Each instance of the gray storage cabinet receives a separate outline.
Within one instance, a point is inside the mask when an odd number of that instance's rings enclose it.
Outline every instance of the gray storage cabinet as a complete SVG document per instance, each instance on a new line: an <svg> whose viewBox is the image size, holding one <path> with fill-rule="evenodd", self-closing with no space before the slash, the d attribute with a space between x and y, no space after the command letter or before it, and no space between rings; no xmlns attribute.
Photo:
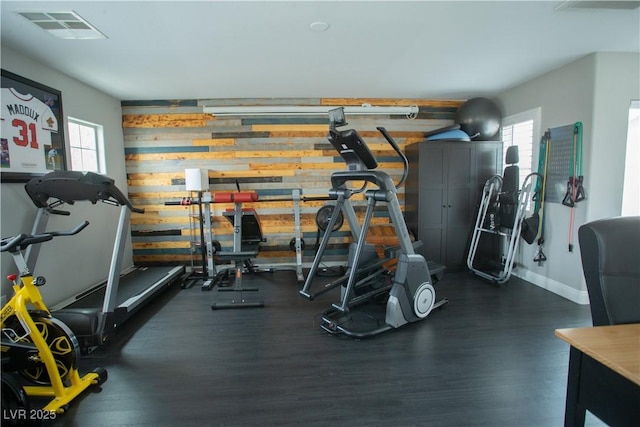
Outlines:
<svg viewBox="0 0 640 427"><path fill-rule="evenodd" d="M457 271L465 269L470 236L475 220L483 186L486 180L493 175L502 173L502 141L488 141L466 142L446 141L424 141L408 145L405 150L409 161L409 172L405 189L405 216L408 227L424 245L420 251L427 259L445 265L448 271ZM489 252L492 248L479 248Z"/></svg>

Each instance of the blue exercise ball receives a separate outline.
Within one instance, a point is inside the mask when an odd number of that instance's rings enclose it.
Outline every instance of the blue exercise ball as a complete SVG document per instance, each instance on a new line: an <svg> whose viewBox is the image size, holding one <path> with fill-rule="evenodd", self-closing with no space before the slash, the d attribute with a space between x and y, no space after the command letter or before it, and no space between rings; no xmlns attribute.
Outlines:
<svg viewBox="0 0 640 427"><path fill-rule="evenodd" d="M456 113L455 122L460 125L461 129L470 136L472 140L491 140L495 138L500 130L502 114L497 104L488 98L478 97L467 100L459 107Z"/></svg>

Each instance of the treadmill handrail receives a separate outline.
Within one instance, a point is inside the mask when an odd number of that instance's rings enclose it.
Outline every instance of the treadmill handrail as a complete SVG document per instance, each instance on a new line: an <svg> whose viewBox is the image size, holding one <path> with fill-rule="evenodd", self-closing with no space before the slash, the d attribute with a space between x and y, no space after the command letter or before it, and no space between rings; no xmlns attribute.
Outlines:
<svg viewBox="0 0 640 427"><path fill-rule="evenodd" d="M114 180L107 176L91 172L71 171L53 171L41 177L34 178L25 184L26 192L37 207L50 209L52 213L61 213L65 211L55 211L51 208L58 206L61 202L73 204L77 201L89 201L94 204L99 201L120 206L126 206L131 212L144 213L144 209L135 207L115 184ZM50 198L57 199L51 203L48 202Z"/></svg>

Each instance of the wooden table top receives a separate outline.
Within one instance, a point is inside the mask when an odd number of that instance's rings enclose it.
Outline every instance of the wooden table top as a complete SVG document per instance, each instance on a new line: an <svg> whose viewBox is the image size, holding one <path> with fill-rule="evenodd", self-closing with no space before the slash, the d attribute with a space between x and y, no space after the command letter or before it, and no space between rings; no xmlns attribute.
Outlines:
<svg viewBox="0 0 640 427"><path fill-rule="evenodd" d="M556 329L555 335L581 351L640 386L640 324L619 325L563 329Z"/></svg>

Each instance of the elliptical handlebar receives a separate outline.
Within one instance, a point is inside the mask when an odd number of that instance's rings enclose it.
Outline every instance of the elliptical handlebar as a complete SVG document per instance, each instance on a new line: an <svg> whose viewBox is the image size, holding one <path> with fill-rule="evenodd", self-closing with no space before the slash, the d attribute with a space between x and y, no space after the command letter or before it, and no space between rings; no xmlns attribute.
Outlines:
<svg viewBox="0 0 640 427"><path fill-rule="evenodd" d="M88 220L83 222L71 230L55 231L34 235L30 235L22 233L15 236L2 239L2 243L0 246L0 252L14 252L17 250L21 250L33 244L39 243L51 240L57 236L69 236L77 234L89 225Z"/></svg>
<svg viewBox="0 0 640 427"><path fill-rule="evenodd" d="M400 188L406 180L409 170L409 162L406 156L398 145L388 132L384 127L377 127L376 129L382 134L387 141L393 148L399 156L403 161L403 175L399 182L395 185L396 189Z"/></svg>

